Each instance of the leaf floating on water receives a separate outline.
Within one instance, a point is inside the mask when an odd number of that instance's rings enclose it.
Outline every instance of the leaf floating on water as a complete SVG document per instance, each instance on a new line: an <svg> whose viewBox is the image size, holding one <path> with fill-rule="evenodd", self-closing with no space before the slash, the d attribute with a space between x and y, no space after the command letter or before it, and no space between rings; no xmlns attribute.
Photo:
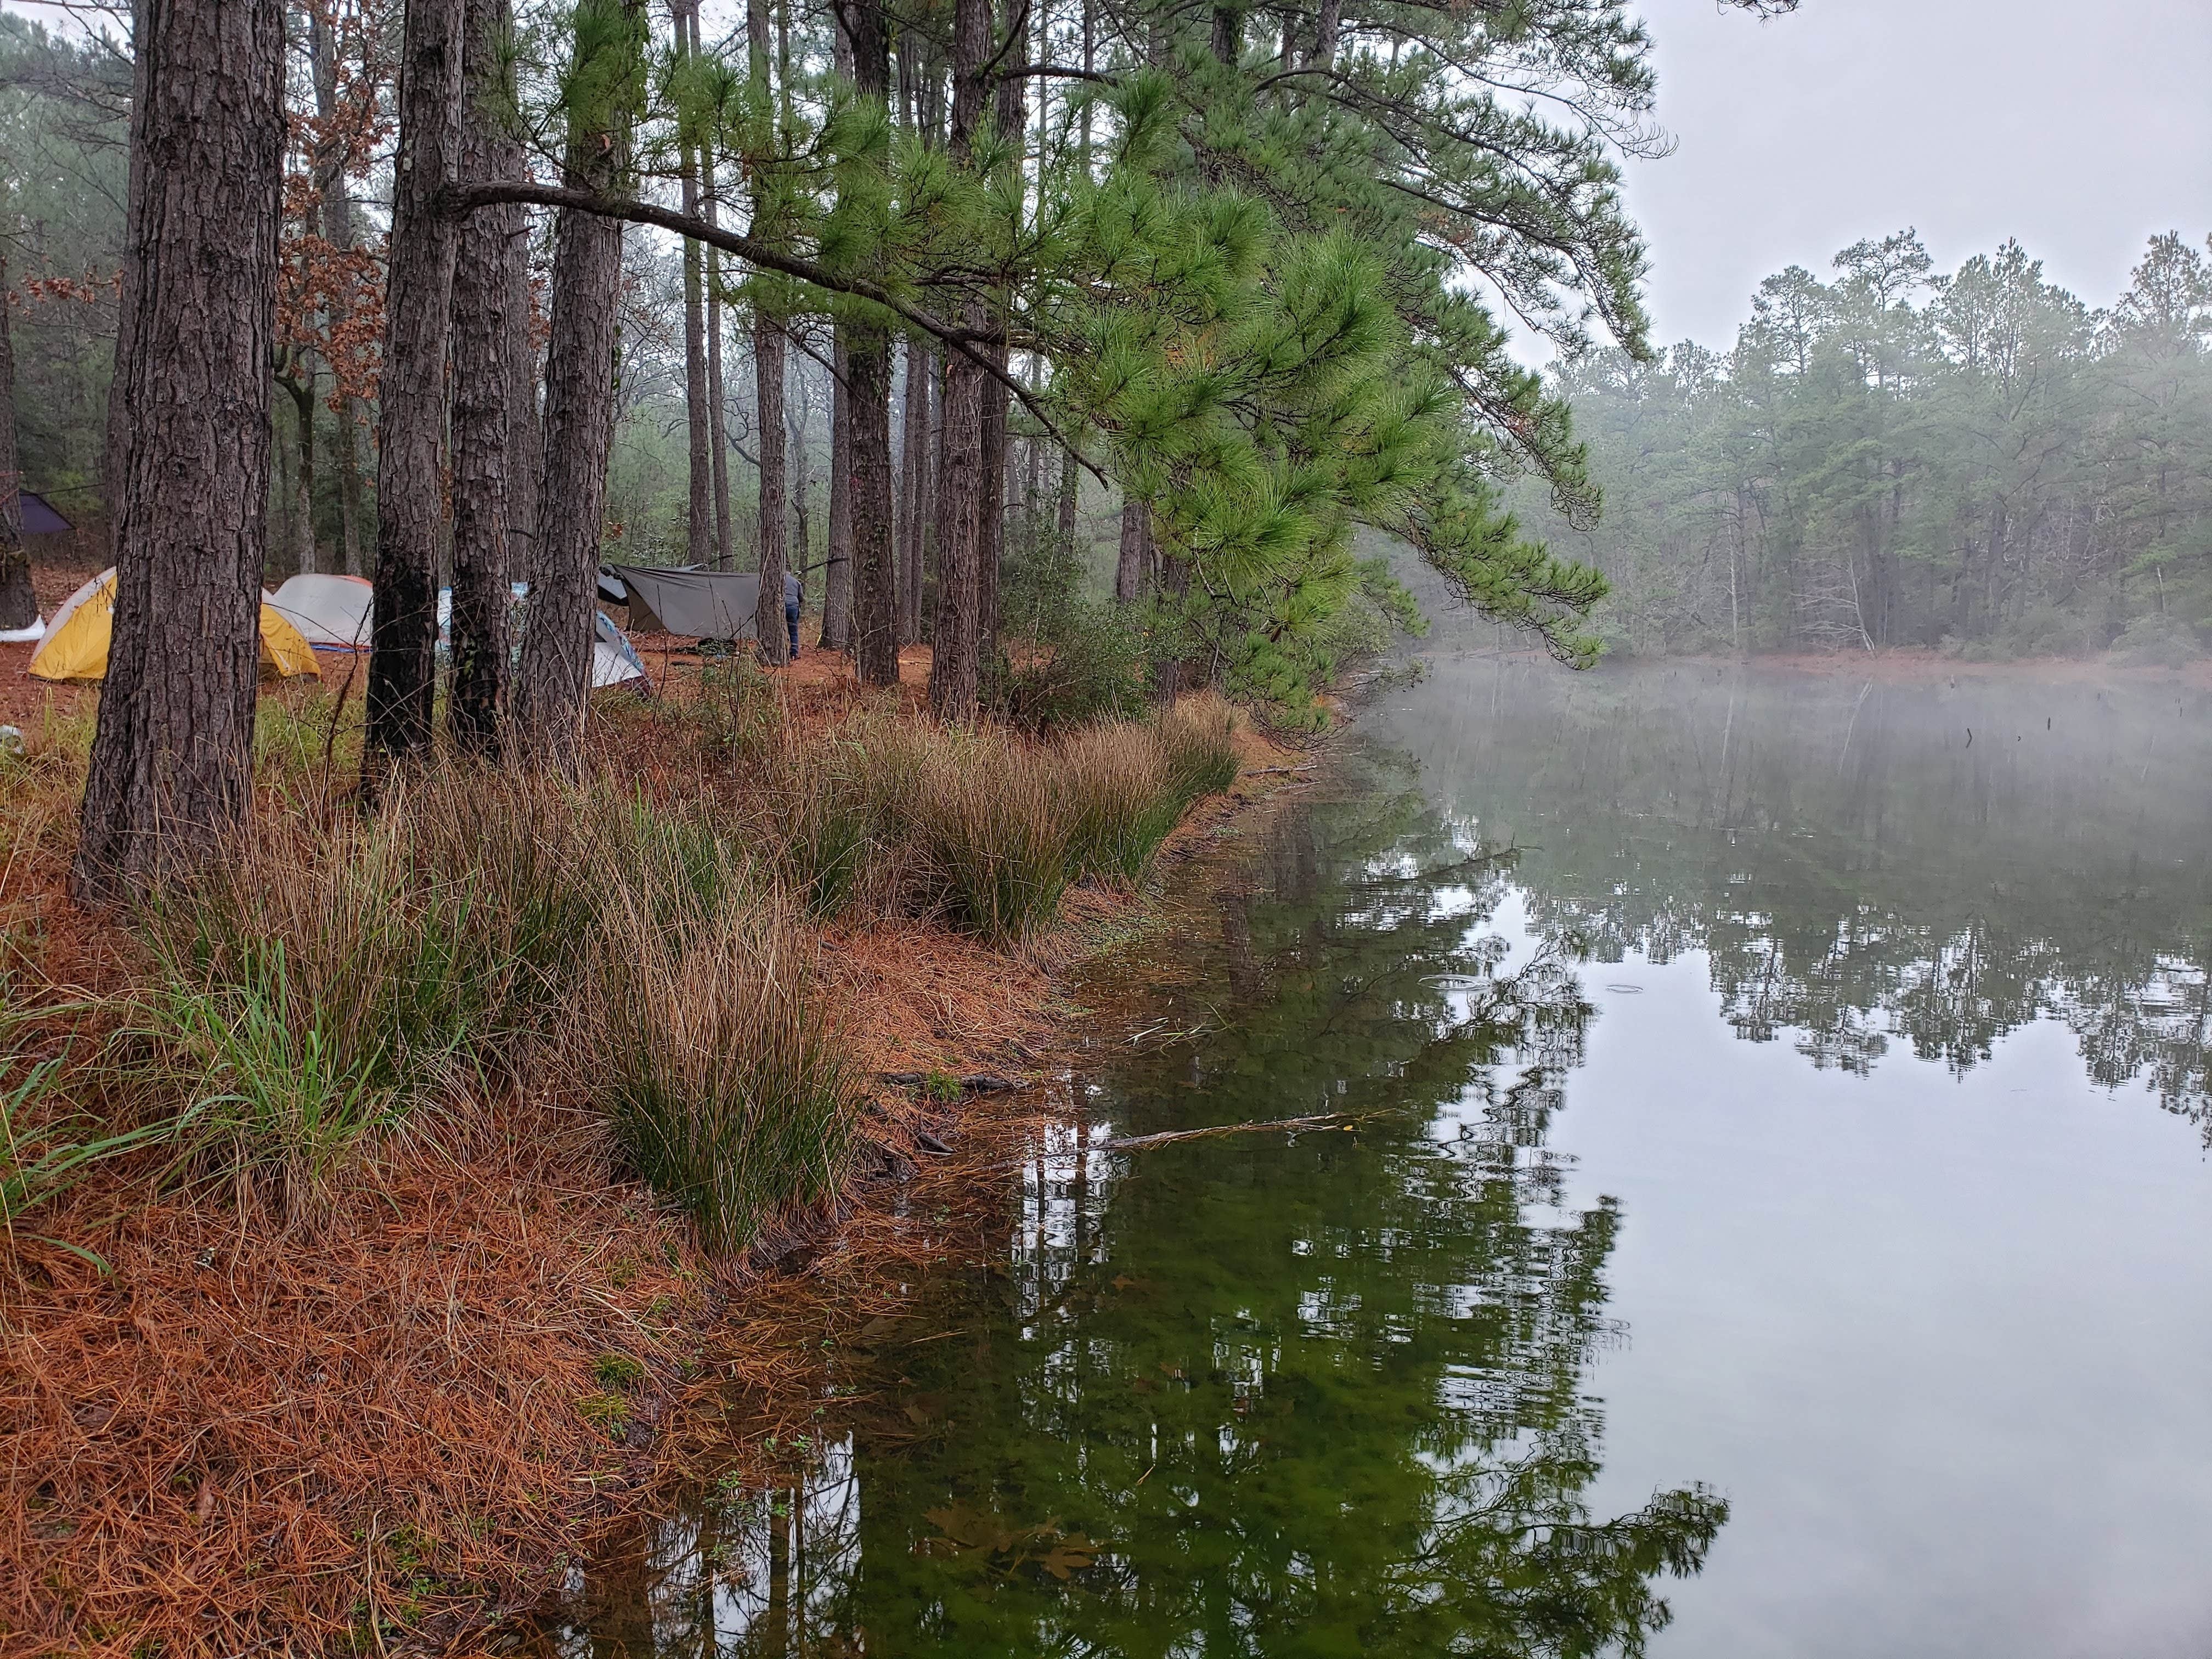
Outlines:
<svg viewBox="0 0 2212 1659"><path fill-rule="evenodd" d="M976 1560L988 1558L1010 1577L1025 1565L1035 1565L1060 1582L1067 1582L1074 1571L1091 1565L1102 1548L1082 1534L1063 1534L1058 1516L1027 1528L1008 1528L998 1516L980 1513L961 1505L926 1510L925 1518L940 1529L938 1536L917 1540L914 1552L921 1556Z"/></svg>
<svg viewBox="0 0 2212 1659"><path fill-rule="evenodd" d="M1091 1565L1100 1549L1081 1534L1069 1534L1038 1559L1038 1565L1061 1582L1066 1582L1073 1571Z"/></svg>
<svg viewBox="0 0 2212 1659"><path fill-rule="evenodd" d="M926 1510L924 1517L938 1527L945 1538L928 1541L940 1545L951 1544L957 1552L988 1551L1003 1553L1017 1541L1018 1535L1006 1532L996 1525L994 1519L962 1507Z"/></svg>

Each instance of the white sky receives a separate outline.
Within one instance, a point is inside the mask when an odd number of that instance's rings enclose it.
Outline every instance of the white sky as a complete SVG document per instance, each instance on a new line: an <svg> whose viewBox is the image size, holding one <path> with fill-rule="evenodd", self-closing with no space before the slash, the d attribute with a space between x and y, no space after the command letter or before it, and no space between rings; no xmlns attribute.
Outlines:
<svg viewBox="0 0 2212 1659"><path fill-rule="evenodd" d="M2055 280L2094 307L2116 299L2152 233L2178 228L2198 243L2212 228L2212 0L1802 0L1798 13L1766 22L1708 0L1644 0L1640 9L1656 40L1659 121L1679 142L1671 157L1628 164L1628 199L1652 249L1649 295L1656 343L1729 343L1759 280L1793 262L1824 275L1833 252L1863 238L1916 226L1941 270L2016 235Z"/></svg>

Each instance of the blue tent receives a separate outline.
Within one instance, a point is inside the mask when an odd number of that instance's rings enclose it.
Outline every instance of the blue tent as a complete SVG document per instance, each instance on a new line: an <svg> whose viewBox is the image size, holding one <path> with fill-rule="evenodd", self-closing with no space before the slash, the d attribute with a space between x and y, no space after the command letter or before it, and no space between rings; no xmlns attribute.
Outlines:
<svg viewBox="0 0 2212 1659"><path fill-rule="evenodd" d="M22 532L27 534L66 532L74 526L43 497L33 492L25 490L21 492Z"/></svg>

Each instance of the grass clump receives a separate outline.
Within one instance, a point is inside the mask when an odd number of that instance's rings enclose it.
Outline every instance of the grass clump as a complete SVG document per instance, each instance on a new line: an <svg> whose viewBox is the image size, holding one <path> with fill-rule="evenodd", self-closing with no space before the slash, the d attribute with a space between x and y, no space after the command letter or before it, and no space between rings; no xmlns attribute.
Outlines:
<svg viewBox="0 0 2212 1659"><path fill-rule="evenodd" d="M787 903L702 812L499 771L465 769L415 781L368 819L272 836L161 894L143 920L158 970L129 1024L145 1056L141 1073L193 1106L192 1150L204 1169L229 1172L298 1211L363 1150L447 1103L521 1085L571 1094L604 1113L623 1159L716 1246L741 1247L763 1213L826 1193L848 1152L850 1100Z"/></svg>
<svg viewBox="0 0 2212 1659"><path fill-rule="evenodd" d="M337 1043L327 1040L315 1009L292 995L278 951L273 983L229 986L165 984L144 1006L137 1030L158 1044L159 1060L185 1093L179 1138L194 1152L209 1154L243 1182L265 1181L289 1214L301 1212L349 1159L364 1138L395 1126L403 1117L399 1094L376 1064L349 1063Z"/></svg>
<svg viewBox="0 0 2212 1659"><path fill-rule="evenodd" d="M814 942L789 902L775 894L738 892L687 927L671 928L653 920L633 897L615 906L602 938L603 965L592 985L592 1084L626 1164L692 1223L710 1250L742 1249L777 1208L818 1200L832 1193L853 1147L860 1079L815 999Z"/></svg>
<svg viewBox="0 0 2212 1659"><path fill-rule="evenodd" d="M1054 742L1037 742L997 726L963 731L864 715L811 749L787 745L769 781L783 871L817 917L855 911L926 917L1000 944L1024 942L1056 919L1067 886L1092 879L1130 885L1147 875L1161 846L1194 801L1229 787L1239 770L1232 716L1216 699L1193 699L1144 723L1109 722L1079 727Z"/></svg>
<svg viewBox="0 0 2212 1659"><path fill-rule="evenodd" d="M918 873L926 906L959 930L1001 942L1023 942L1055 918L1068 880L1067 824L1054 788L1051 759L996 734L957 734L952 740L927 751L906 811L903 826L919 855Z"/></svg>
<svg viewBox="0 0 2212 1659"><path fill-rule="evenodd" d="M1074 733L1059 750L1060 803L1067 824L1068 863L1073 878L1134 883L1147 874L1158 851L1188 804L1170 774L1165 747L1156 727L1125 725L1090 727Z"/></svg>
<svg viewBox="0 0 2212 1659"><path fill-rule="evenodd" d="M611 1392L631 1392L645 1382L647 1373L642 1362L629 1355L607 1351L598 1355L593 1361L592 1372L594 1379L603 1389Z"/></svg>
<svg viewBox="0 0 2212 1659"><path fill-rule="evenodd" d="M606 1392L597 1392L580 1396L575 1403L579 1415L612 1440L619 1442L626 1437L629 1425L629 1401L622 1395Z"/></svg>

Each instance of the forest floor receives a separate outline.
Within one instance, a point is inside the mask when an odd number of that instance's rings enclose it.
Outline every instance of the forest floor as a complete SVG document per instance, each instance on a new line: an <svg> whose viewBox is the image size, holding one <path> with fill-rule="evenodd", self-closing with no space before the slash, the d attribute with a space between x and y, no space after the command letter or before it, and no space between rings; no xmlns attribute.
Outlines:
<svg viewBox="0 0 2212 1659"><path fill-rule="evenodd" d="M455 1098L439 1120L378 1141L326 1200L294 1212L231 1182L181 1182L158 1160L118 1159L11 1224L0 1264L0 1655L466 1651L490 1622L535 1601L605 1528L645 1510L732 1419L770 1437L810 1418L821 1344L889 1310L945 1247L942 1227L988 1192L987 1150L1097 1017L1067 1000L1073 966L1163 921L1158 872L1141 886L1072 885L1054 922L1018 946L991 943L927 917L836 919L820 925L820 994L868 1087L856 1147L832 1200L780 1213L738 1259L709 1257L642 1183L622 1177L603 1124L559 1091ZM29 1039L0 1076L0 1099L40 1056L61 1065L88 1121L126 1108L112 1006L145 984L146 949L131 927L76 909L64 884L92 692L27 679L28 647L0 647L0 718L29 734L33 781L0 792L0 1015L30 1013ZM594 728L601 766L628 786L694 764L681 710L699 692L697 659L647 641L659 698ZM1161 852L1160 873L1208 847L1290 775L1287 754L1240 725L1240 777L1189 812ZM823 731L866 698L842 659L811 650L770 680L799 729ZM310 723L331 708L330 691L297 684L264 690L264 723ZM905 700L922 697L927 650L905 654ZM64 597L82 574L41 572L41 599Z"/></svg>

